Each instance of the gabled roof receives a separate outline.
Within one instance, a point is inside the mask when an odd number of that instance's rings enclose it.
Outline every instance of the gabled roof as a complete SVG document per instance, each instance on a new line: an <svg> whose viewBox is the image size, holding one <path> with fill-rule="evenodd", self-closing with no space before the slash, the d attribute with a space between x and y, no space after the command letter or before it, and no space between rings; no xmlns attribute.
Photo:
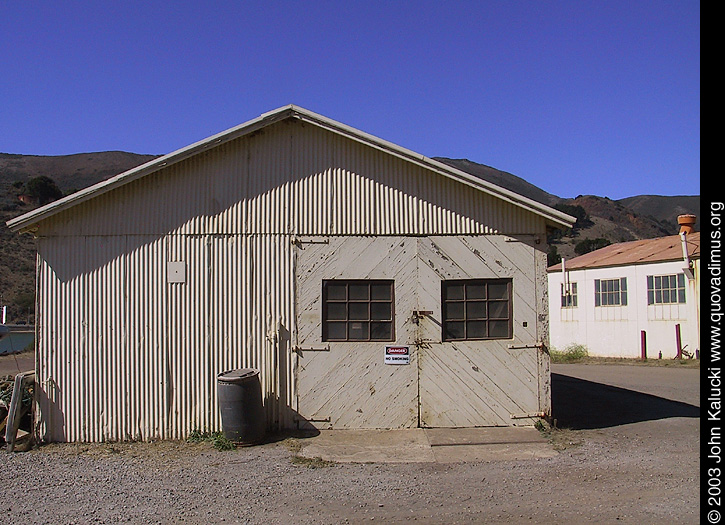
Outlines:
<svg viewBox="0 0 725 525"><path fill-rule="evenodd" d="M679 235L658 238L633 241L610 245L564 262L567 270L575 270L604 267L625 266L649 263L675 261L684 259L681 239ZM695 232L686 236L686 243L689 259L700 259L700 232ZM548 272L561 271L561 263L547 268Z"/></svg>
<svg viewBox="0 0 725 525"><path fill-rule="evenodd" d="M277 122L290 118L295 118L318 126L332 132L412 162L457 181L463 183L541 216L553 227L572 227L575 218L542 204L429 158L295 105L289 105L261 115L257 118L158 158L82 190L8 221L7 225L12 231L28 230L38 223L77 205L207 150L257 131Z"/></svg>

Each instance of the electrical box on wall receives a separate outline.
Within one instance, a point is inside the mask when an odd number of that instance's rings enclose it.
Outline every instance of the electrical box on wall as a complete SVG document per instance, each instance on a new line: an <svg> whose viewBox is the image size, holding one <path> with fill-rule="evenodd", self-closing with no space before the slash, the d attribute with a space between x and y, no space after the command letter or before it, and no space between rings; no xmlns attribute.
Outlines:
<svg viewBox="0 0 725 525"><path fill-rule="evenodd" d="M167 283L186 283L186 267L184 262L171 262L171 261L167 263Z"/></svg>

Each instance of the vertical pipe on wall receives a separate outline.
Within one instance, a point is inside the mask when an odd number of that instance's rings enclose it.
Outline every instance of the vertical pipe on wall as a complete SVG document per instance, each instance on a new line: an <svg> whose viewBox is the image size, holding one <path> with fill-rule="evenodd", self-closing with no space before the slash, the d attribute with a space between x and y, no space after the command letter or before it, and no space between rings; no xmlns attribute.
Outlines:
<svg viewBox="0 0 725 525"><path fill-rule="evenodd" d="M646 331L642 330L641 333L641 359L645 362L647 358L646 345Z"/></svg>
<svg viewBox="0 0 725 525"><path fill-rule="evenodd" d="M682 346L681 335L681 328L679 323L675 325L676 342L676 346L677 350L676 359L682 359L683 350Z"/></svg>

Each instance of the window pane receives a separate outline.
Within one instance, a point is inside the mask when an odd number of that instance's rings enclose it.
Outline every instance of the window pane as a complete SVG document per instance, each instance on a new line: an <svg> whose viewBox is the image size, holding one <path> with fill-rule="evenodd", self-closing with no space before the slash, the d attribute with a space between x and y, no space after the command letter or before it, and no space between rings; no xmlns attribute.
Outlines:
<svg viewBox="0 0 725 525"><path fill-rule="evenodd" d="M369 287L366 283L364 284L349 284L349 300L369 300Z"/></svg>
<svg viewBox="0 0 725 525"><path fill-rule="evenodd" d="M370 315L373 314L378 322L374 327L376 340L383 340L390 341L394 339L393 308L392 302L394 281L384 280L363 281L359 280L338 280L323 281L322 338L326 341L370 341ZM371 302L371 294L377 298L376 302Z"/></svg>
<svg viewBox="0 0 725 525"><path fill-rule="evenodd" d="M466 286L466 300L482 299L486 299L486 286L482 284L470 284Z"/></svg>
<svg viewBox="0 0 725 525"><path fill-rule="evenodd" d="M494 283L489 285L488 290L489 295L488 300L496 299L508 299L508 285L505 283Z"/></svg>
<svg viewBox="0 0 725 525"><path fill-rule="evenodd" d="M487 336L486 331L486 321L470 321L466 323L466 327L467 331L466 336L467 339L484 338Z"/></svg>
<svg viewBox="0 0 725 525"><path fill-rule="evenodd" d="M326 324L327 328L327 340L344 340L347 338L346 331L346 323L334 322L329 322Z"/></svg>
<svg viewBox="0 0 725 525"><path fill-rule="evenodd" d="M507 319L509 314L508 309L508 302L493 302L489 303L489 318L502 319ZM571 296L568 297L571 299Z"/></svg>
<svg viewBox="0 0 725 525"><path fill-rule="evenodd" d="M350 322L348 329L349 333L348 335L350 340L365 340L369 339L369 324L366 322Z"/></svg>
<svg viewBox="0 0 725 525"><path fill-rule="evenodd" d="M464 302L450 302L446 304L446 319L464 319Z"/></svg>
<svg viewBox="0 0 725 525"><path fill-rule="evenodd" d="M333 320L346 320L346 303L328 303L327 308L327 313L328 319Z"/></svg>
<svg viewBox="0 0 725 525"><path fill-rule="evenodd" d="M349 303L349 320L369 320L368 309L368 303Z"/></svg>
<svg viewBox="0 0 725 525"><path fill-rule="evenodd" d="M685 290L683 289L679 289L678 292L678 302L680 303L684 303L686 302L685 297Z"/></svg>
<svg viewBox="0 0 725 525"><path fill-rule="evenodd" d="M512 330L511 307L511 289L512 281L508 279L480 279L475 280L449 281L443 282L442 288L444 304L443 335L443 340L475 340L499 338L509 338ZM563 304L575 302L575 296L563 294L562 299ZM491 332L491 324L488 320L495 318L498 335Z"/></svg>
<svg viewBox="0 0 725 525"><path fill-rule="evenodd" d="M465 337L464 326L464 322L449 322L445 324L446 330L445 339L462 339Z"/></svg>
<svg viewBox="0 0 725 525"><path fill-rule="evenodd" d="M463 285L450 285L450 284L445 287L446 293L446 299L451 300L464 300Z"/></svg>
<svg viewBox="0 0 725 525"><path fill-rule="evenodd" d="M383 340L388 341L392 339L392 322L374 322L370 324L370 338L373 340Z"/></svg>
<svg viewBox="0 0 725 525"><path fill-rule="evenodd" d="M370 318L373 320L392 320L391 313L391 303L370 303Z"/></svg>
<svg viewBox="0 0 725 525"><path fill-rule="evenodd" d="M466 319L485 319L487 315L486 310L486 302L480 301L475 302L466 302Z"/></svg>
<svg viewBox="0 0 725 525"><path fill-rule="evenodd" d="M328 301L329 300L346 300L346 284L332 283L328 282L325 286Z"/></svg>
<svg viewBox="0 0 725 525"><path fill-rule="evenodd" d="M509 337L508 322L504 321L490 321L489 324L489 337L494 337L505 338Z"/></svg>
<svg viewBox="0 0 725 525"><path fill-rule="evenodd" d="M371 300L381 300L392 301L392 286L388 284L371 284Z"/></svg>

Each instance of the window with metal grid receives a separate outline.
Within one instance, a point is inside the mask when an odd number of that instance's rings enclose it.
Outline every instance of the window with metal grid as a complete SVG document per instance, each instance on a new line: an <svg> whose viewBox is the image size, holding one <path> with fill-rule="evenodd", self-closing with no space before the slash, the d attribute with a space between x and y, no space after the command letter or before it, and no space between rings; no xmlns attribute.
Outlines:
<svg viewBox="0 0 725 525"><path fill-rule="evenodd" d="M648 305L659 304L670 304L685 303L685 276L683 272L679 274L647 276L647 283Z"/></svg>
<svg viewBox="0 0 725 525"><path fill-rule="evenodd" d="M612 279L595 279L595 306L627 306L627 277Z"/></svg>
<svg viewBox="0 0 725 525"><path fill-rule="evenodd" d="M323 341L394 341L394 282L390 280L323 280L322 297L323 306L322 319Z"/></svg>
<svg viewBox="0 0 725 525"><path fill-rule="evenodd" d="M512 279L477 279L473 280L462 280L442 281L443 341L498 339L508 339L513 337L512 294Z"/></svg>

